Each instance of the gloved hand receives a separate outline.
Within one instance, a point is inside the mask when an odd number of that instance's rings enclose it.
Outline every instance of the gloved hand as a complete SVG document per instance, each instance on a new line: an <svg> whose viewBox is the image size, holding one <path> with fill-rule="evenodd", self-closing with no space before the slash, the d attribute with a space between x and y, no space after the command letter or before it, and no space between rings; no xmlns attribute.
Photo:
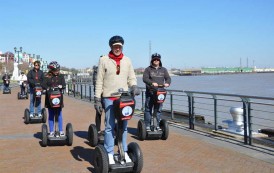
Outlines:
<svg viewBox="0 0 274 173"><path fill-rule="evenodd" d="M100 98L95 97L94 100L94 108L95 108L97 112L101 114L103 110L101 100Z"/></svg>
<svg viewBox="0 0 274 173"><path fill-rule="evenodd" d="M138 95L140 95L140 90L138 86L137 85L133 85L131 88L131 93L133 96Z"/></svg>
<svg viewBox="0 0 274 173"><path fill-rule="evenodd" d="M62 85L58 85L58 88L61 89L62 89Z"/></svg>

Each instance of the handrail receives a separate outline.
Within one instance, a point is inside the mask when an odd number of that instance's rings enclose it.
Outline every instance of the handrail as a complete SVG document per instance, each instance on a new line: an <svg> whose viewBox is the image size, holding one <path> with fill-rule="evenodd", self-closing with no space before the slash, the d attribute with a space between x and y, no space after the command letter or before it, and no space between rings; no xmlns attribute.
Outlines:
<svg viewBox="0 0 274 173"><path fill-rule="evenodd" d="M182 116L186 116L188 119L189 128L194 130L196 125L201 125L200 121L202 118L204 125L212 124L212 130L219 131L231 132L224 129L229 129L232 117L228 109L235 106L243 109L243 133L244 143L247 144L252 145L253 133L261 129L267 128L268 129L274 129L273 125L274 123L274 112L272 111L274 106L274 97L265 97L235 94L220 93L196 91L178 90L167 89L167 98L163 106L163 110L167 112L171 116L171 120L186 119ZM67 91L68 95L72 95L76 97L90 101L93 101L94 93L92 89L94 86L90 83L68 83ZM145 103L145 87L140 87L142 92L141 95L136 97L137 109L144 111ZM87 94L86 87L90 86ZM201 119L196 121L199 117ZM83 84L85 89L83 90Z"/></svg>

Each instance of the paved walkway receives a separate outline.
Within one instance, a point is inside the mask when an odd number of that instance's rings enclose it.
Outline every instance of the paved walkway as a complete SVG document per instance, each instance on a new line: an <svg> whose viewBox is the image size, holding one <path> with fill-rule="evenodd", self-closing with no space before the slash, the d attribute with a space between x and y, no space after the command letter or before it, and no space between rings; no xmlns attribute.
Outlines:
<svg viewBox="0 0 274 173"><path fill-rule="evenodd" d="M86 139L88 126L95 121L95 112L91 103L86 102L65 96L64 121L64 127L67 122L72 122L74 133L74 140L72 146L55 146L41 147L41 124L30 124L26 125L23 118L24 110L29 104L29 100L17 100L17 93L20 88L12 88L12 94L0 94L0 173L65 173L79 173L94 172L93 161L94 148L89 145ZM247 146L237 142L233 142L205 134L194 132L181 126L174 125L170 126L170 134L168 140L151 140L139 141L136 137L136 128L139 117L137 116L129 121L129 129L128 142L136 141L140 146L144 156L144 162L143 173L150 173L154 172L163 173L206 172L204 173L237 172L247 172L274 173L274 149L266 150L260 150L251 146Z"/></svg>

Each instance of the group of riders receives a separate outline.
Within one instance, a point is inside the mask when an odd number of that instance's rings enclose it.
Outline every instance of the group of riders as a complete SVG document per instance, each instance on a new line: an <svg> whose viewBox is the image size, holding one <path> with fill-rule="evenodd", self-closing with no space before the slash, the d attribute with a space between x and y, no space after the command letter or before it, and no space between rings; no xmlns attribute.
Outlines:
<svg viewBox="0 0 274 173"><path fill-rule="evenodd" d="M112 95L120 89L126 91L130 91L133 96L140 94L140 90L137 85L137 80L131 60L123 54L124 40L121 36L112 36L109 41L110 50L108 54L100 57L98 66L94 66L93 80L94 90L94 107L96 111L96 127L99 133L100 131L101 117L103 110L105 114L104 147L108 155L110 165L115 163L114 158L114 134L115 125L114 104L115 100L119 99L119 95ZM30 101L30 117L33 117L34 111L34 97L33 97L35 86L41 86L46 91L51 87L57 87L64 90L66 85L64 75L60 73L60 64L53 60L48 66L49 71L45 74L40 69L40 62L35 60L33 69L29 71L27 75L22 72L19 78L19 82L21 90L21 94L26 94L26 83L29 87ZM144 119L146 130L149 131L154 103L153 92L158 86L169 87L171 82L171 79L166 68L162 66L162 62L161 55L157 53L151 55L150 65L145 70L143 76L143 81L146 85ZM126 144L127 138L127 121L123 121L122 146L125 153L125 162L131 162L128 154L127 153L128 149ZM46 97L45 103L45 107L48 108L49 120L49 136L53 135L54 117L54 112L50 107ZM62 109L64 105L63 103L62 106L59 110L58 115L58 124L60 132L60 136L64 135L62 124ZM159 129L159 123L161 119L162 105L161 103L157 108L157 117L156 115L157 123L156 125ZM36 100L36 104L38 117L41 116L41 100ZM4 88L8 87L10 78L6 73L3 78Z"/></svg>

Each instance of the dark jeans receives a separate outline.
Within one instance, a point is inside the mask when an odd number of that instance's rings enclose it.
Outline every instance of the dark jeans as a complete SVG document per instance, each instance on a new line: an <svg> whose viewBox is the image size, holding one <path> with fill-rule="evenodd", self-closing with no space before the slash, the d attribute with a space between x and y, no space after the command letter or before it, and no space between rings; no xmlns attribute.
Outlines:
<svg viewBox="0 0 274 173"><path fill-rule="evenodd" d="M154 111L152 112L157 111L157 117L156 115L157 122L158 123L154 125L157 126L159 126L159 123L161 119L162 109L163 105L164 104L160 103L155 102L155 101L154 97L153 92L149 91L146 91L145 109L144 116L144 120L147 128L148 127L152 124L151 123L152 110Z"/></svg>
<svg viewBox="0 0 274 173"><path fill-rule="evenodd" d="M20 84L21 91L21 95L25 95L25 90L26 86L25 88L23 84L21 86Z"/></svg>

